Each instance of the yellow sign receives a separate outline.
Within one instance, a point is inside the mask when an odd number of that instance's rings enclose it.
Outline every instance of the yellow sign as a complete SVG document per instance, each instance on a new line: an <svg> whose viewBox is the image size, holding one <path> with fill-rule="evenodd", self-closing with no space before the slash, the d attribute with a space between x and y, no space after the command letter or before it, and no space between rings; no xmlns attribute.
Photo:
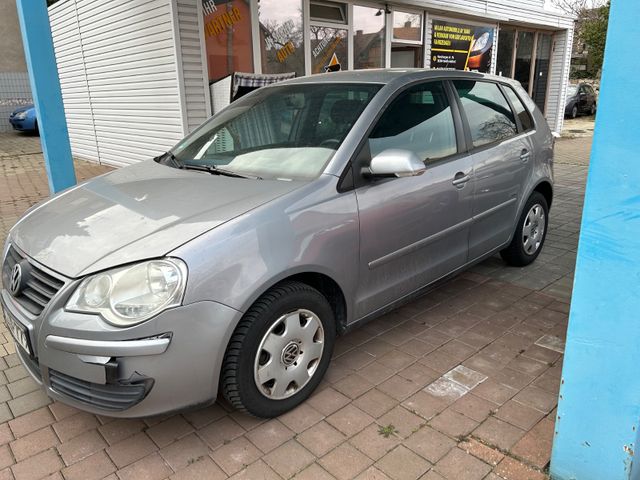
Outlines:
<svg viewBox="0 0 640 480"><path fill-rule="evenodd" d="M329 63L329 64L324 67L326 73L327 72L331 72L338 71L341 69L341 65L339 61L335 52L334 52Z"/></svg>

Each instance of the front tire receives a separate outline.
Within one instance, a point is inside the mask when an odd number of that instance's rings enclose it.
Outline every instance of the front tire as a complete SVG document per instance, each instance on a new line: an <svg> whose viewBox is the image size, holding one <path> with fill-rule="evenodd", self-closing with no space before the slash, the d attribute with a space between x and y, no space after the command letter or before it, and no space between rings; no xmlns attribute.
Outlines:
<svg viewBox="0 0 640 480"><path fill-rule="evenodd" d="M570 116L572 119L576 119L578 115L578 107L576 106L574 106L571 111L571 115Z"/></svg>
<svg viewBox="0 0 640 480"><path fill-rule="evenodd" d="M317 290L301 282L287 281L274 287L259 298L240 321L228 345L222 368L221 386L224 397L236 408L258 417L267 418L278 416L294 408L307 399L319 384L329 365L335 340L336 330L334 314L326 298Z"/></svg>
<svg viewBox="0 0 640 480"><path fill-rule="evenodd" d="M527 201L518 222L517 227L512 240L508 247L500 252L501 256L509 265L519 267L526 266L534 262L542 250L546 236L548 221L548 205L544 196L538 192L534 192Z"/></svg>

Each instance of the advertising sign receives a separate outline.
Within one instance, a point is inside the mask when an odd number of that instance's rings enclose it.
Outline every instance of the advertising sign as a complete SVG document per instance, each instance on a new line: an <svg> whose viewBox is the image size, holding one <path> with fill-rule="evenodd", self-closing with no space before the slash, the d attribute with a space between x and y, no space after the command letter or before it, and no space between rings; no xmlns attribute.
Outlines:
<svg viewBox="0 0 640 480"><path fill-rule="evenodd" d="M461 70L470 70L486 73L490 70L494 39L494 27L488 26L481 27L449 22L440 20L434 20L431 45L431 68L447 68Z"/></svg>

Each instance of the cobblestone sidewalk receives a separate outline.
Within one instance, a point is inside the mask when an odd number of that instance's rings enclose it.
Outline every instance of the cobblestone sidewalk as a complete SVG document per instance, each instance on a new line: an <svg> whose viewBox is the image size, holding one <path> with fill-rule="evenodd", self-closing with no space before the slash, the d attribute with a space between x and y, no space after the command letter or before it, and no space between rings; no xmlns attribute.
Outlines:
<svg viewBox="0 0 640 480"><path fill-rule="evenodd" d="M4 325L0 326L0 479L13 479L177 479L270 478L335 479L524 480L545 479L550 453L581 212L590 139L558 141L555 196L546 247L536 263L528 268L507 268L499 257L491 258L416 301L339 339L329 372L317 392L303 406L277 419L262 421L233 411L223 403L178 415L140 420L118 420L87 414L48 399L20 365ZM24 210L48 193L38 138L0 133L0 242ZM78 178L84 179L109 171L107 167L77 161Z"/></svg>

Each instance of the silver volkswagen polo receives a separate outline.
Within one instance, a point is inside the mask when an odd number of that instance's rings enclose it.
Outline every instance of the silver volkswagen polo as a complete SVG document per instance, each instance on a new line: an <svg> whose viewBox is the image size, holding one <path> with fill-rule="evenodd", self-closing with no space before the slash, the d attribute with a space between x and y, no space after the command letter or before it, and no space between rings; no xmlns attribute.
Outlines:
<svg viewBox="0 0 640 480"><path fill-rule="evenodd" d="M219 391L233 406L263 418L279 415L304 401L318 385L327 370L336 336L414 297L440 281L499 251L508 264L523 266L535 260L544 243L552 194L553 136L543 116L520 85L504 78L450 71L380 70L334 73L297 79L257 90L218 113L163 156L106 174L70 189L30 209L10 231L3 253L1 300L5 318L23 364L51 397L94 413L123 417L147 416L212 403Z"/></svg>

